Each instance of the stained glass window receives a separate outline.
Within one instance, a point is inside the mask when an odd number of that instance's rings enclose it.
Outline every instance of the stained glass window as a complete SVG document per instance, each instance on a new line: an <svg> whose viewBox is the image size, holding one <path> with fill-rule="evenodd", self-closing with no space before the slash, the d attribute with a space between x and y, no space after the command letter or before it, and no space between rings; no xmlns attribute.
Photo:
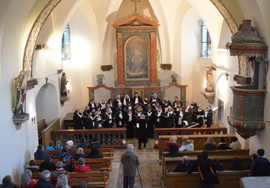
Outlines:
<svg viewBox="0 0 270 188"><path fill-rule="evenodd" d="M211 38L208 30L204 22L205 21L202 21L201 26L201 48L200 57L205 58L211 58Z"/></svg>
<svg viewBox="0 0 270 188"><path fill-rule="evenodd" d="M62 37L62 49L61 47L62 60L70 60L71 58L70 42L70 27L68 23L65 28L65 30Z"/></svg>

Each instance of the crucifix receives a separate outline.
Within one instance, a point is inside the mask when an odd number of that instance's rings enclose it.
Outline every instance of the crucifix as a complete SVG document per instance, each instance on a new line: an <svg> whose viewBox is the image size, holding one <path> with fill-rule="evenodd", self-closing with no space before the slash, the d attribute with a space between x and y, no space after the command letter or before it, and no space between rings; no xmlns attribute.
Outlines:
<svg viewBox="0 0 270 188"><path fill-rule="evenodd" d="M140 2L142 0L132 0L130 1L135 3L135 12L137 12L137 2Z"/></svg>

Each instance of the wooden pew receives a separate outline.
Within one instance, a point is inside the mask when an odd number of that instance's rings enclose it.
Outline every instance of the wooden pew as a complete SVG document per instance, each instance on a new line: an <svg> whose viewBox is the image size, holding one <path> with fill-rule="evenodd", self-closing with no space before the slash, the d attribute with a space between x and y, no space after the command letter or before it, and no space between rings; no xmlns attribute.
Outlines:
<svg viewBox="0 0 270 188"><path fill-rule="evenodd" d="M208 153L209 156L220 156L235 155L235 156L239 155L243 156L241 155L247 155L245 156L249 155L249 149L235 149L237 150L231 149L227 149L225 150L209 150ZM185 155L189 157L193 156L197 156L197 155L202 153L204 151L202 150L197 150L193 151L187 151L181 152L183 155L184 157ZM162 153L162 160L163 158L163 157L167 155L170 152L164 151Z"/></svg>
<svg viewBox="0 0 270 188"><path fill-rule="evenodd" d="M105 171L101 172L88 172L82 173L74 172L70 173L71 183L71 187L78 187L81 182L86 182L88 187L106 187L110 182L109 176L108 172L104 172Z"/></svg>
<svg viewBox="0 0 270 188"><path fill-rule="evenodd" d="M110 159L102 158L93 159L89 158L86 158L85 161L85 165L90 167L92 171L111 171L112 169L112 164ZM78 166L78 161L77 161L73 159L72 162L74 167L76 168L77 164Z"/></svg>
<svg viewBox="0 0 270 188"><path fill-rule="evenodd" d="M158 139L158 136L163 134L164 135L172 134L187 135L193 135L194 133L199 134L216 134L214 133L221 134L227 134L227 128L225 127L212 127L208 128L155 128L154 131L154 138L157 139Z"/></svg>
<svg viewBox="0 0 270 188"><path fill-rule="evenodd" d="M106 187L110 182L109 176L108 172L102 171L104 172L87 172L83 173L79 172L73 172L69 173L71 180L71 187L79 187L77 186L81 183L79 182L86 182L89 188L90 187ZM33 180L34 179L40 179L41 177L41 172L34 172L36 173L32 173Z"/></svg>
<svg viewBox="0 0 270 188"><path fill-rule="evenodd" d="M251 158L248 154L247 156L245 155L240 156L236 155L237 156L231 155L227 155L229 156L212 156L208 157L211 159L215 159L215 158L219 159L220 163L222 163L224 168L224 170L229 170L229 169L232 165L233 159L237 157L238 158L239 158L241 162L245 169L252 161ZM173 172L177 165L182 163L182 157L164 157L164 161L162 163L162 172L163 176L164 176L166 172ZM197 158L198 157L192 156L194 157L189 157L190 161L190 162L192 165Z"/></svg>
<svg viewBox="0 0 270 188"><path fill-rule="evenodd" d="M41 163L45 161L43 160L34 160L36 161L36 165L39 166L40 166ZM57 159L52 159L52 163L56 164L59 160ZM67 163L70 164L71 164L72 161L71 160L67 160Z"/></svg>
<svg viewBox="0 0 270 188"><path fill-rule="evenodd" d="M165 188L178 188L182 187L191 188L196 188L201 187L200 183L199 174L196 172L189 174L181 172L170 172L168 173L167 173L165 178L166 184ZM239 188L240 186L240 178L245 177L247 177L249 172L248 170L244 170L242 171L225 171L218 173L219 184L216 185L216 188Z"/></svg>
<svg viewBox="0 0 270 188"><path fill-rule="evenodd" d="M104 158L114 159L114 148L99 148L99 151L102 152ZM59 158L61 155L61 150L45 150L45 152L52 156L53 159L59 159ZM76 150L71 149L67 151L70 153L73 157L76 153ZM84 153L86 154L90 153L91 149L84 149Z"/></svg>
<svg viewBox="0 0 270 188"><path fill-rule="evenodd" d="M206 141L208 137L212 137L216 143L217 145L219 142L221 137L224 137L225 141L228 145L231 143L233 137L235 137L235 134L217 134L219 135L213 134L215 135L189 135L188 134L188 138L193 140L194 142L194 149L197 150L203 150L204 146L204 144ZM164 151L165 147L165 142L169 140L171 136L176 136L177 138L177 143L181 145L182 143L182 138L187 135L160 135L159 138L159 155L160 159L163 151Z"/></svg>

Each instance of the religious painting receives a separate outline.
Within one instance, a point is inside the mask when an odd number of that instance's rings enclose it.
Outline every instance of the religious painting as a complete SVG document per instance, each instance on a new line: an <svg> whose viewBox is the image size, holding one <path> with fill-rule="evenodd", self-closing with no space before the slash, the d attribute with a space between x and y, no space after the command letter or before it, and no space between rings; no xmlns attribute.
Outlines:
<svg viewBox="0 0 270 188"><path fill-rule="evenodd" d="M147 42L142 37L138 36L133 36L129 38L125 44L124 52L125 56L125 79L129 81L140 80L149 80L149 62L148 64L149 58L149 52L148 54L149 48Z"/></svg>

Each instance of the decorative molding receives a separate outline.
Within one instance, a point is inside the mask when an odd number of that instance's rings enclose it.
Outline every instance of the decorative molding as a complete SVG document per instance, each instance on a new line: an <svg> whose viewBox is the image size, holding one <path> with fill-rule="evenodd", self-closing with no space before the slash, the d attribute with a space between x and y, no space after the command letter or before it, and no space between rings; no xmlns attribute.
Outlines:
<svg viewBox="0 0 270 188"><path fill-rule="evenodd" d="M28 37L24 53L23 64L23 69L26 73L26 79L30 79L32 76L32 70L33 56L35 48L36 42L37 40L42 27L49 16L54 9L61 1L62 0L51 0L41 12L38 17L35 21L34 25L32 27Z"/></svg>
<svg viewBox="0 0 270 188"><path fill-rule="evenodd" d="M172 66L172 64L161 64L161 68L164 70L171 70Z"/></svg>
<svg viewBox="0 0 270 188"><path fill-rule="evenodd" d="M34 88L34 86L38 84L38 80L36 78L32 78L32 79L27 80L27 85L26 90L30 90L30 89Z"/></svg>
<svg viewBox="0 0 270 188"><path fill-rule="evenodd" d="M117 25L118 23L122 23L123 21L132 19L135 15L136 16L143 18L145 20L147 20L155 23L156 25L158 22L159 21L150 17L148 17L142 14L137 13L139 12L134 12L134 13L127 16L119 19L114 22L115 24L113 25Z"/></svg>
<svg viewBox="0 0 270 188"><path fill-rule="evenodd" d="M244 85L250 85L251 83L251 77L246 77L238 75L235 75L233 79L235 79L233 80L237 82L237 84Z"/></svg>
<svg viewBox="0 0 270 188"><path fill-rule="evenodd" d="M219 11L222 15L227 23L233 35L234 34L238 31L238 28L236 22L231 14L221 1L222 0L210 0Z"/></svg>
<svg viewBox="0 0 270 188"><path fill-rule="evenodd" d="M57 74L58 74L62 73L63 69L59 69L58 71L57 69Z"/></svg>
<svg viewBox="0 0 270 188"><path fill-rule="evenodd" d="M17 116L14 115L13 117L13 121L16 126L16 129L20 130L21 128L22 123L28 120L29 120L29 114L27 113L22 113L24 114L20 114Z"/></svg>
<svg viewBox="0 0 270 188"><path fill-rule="evenodd" d="M209 103L213 103L214 101L215 96L215 92L201 92L202 95L207 99Z"/></svg>
<svg viewBox="0 0 270 188"><path fill-rule="evenodd" d="M117 36L119 40L120 37L122 40L123 34L121 32L117 32Z"/></svg>
<svg viewBox="0 0 270 188"><path fill-rule="evenodd" d="M114 67L111 65L101 65L101 70L104 71L109 71Z"/></svg>
<svg viewBox="0 0 270 188"><path fill-rule="evenodd" d="M63 105L68 99L69 101L69 97L67 96L64 96L60 97L60 103Z"/></svg>

